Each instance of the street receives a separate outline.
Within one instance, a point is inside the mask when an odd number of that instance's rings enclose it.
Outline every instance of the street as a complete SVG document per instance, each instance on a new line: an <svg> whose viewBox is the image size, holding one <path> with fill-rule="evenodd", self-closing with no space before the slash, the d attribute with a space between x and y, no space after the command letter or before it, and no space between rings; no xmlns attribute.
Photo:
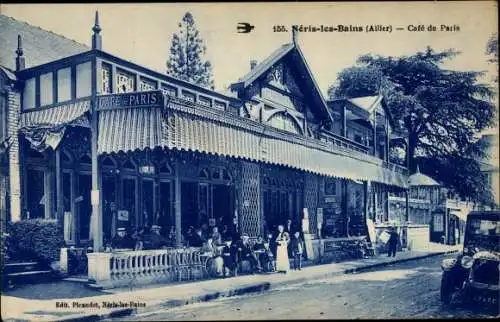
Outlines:
<svg viewBox="0 0 500 322"><path fill-rule="evenodd" d="M199 303L162 311L148 312L129 317L125 320L197 320L304 319L322 319L413 318L493 318L495 314L482 309L468 308L458 305L451 308L444 307L440 302L439 293L441 273L440 265L443 255L396 264L360 273L334 277L292 285L262 293L216 300L211 302Z"/></svg>

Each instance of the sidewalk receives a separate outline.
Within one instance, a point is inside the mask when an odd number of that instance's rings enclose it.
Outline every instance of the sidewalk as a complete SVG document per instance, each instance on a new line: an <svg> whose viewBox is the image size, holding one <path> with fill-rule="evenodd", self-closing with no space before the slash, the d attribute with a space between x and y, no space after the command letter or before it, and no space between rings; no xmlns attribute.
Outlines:
<svg viewBox="0 0 500 322"><path fill-rule="evenodd" d="M300 271L290 271L287 275L277 274L247 275L224 279L207 280L198 282L143 288L130 291L129 289L113 289L102 292L98 295L89 296L82 291L79 295L74 293L66 298L52 299L28 299L15 296L2 295L2 319L6 321L11 320L66 321L87 320L96 321L110 316L127 315L135 312L139 313L164 308L179 306L197 302L209 301L218 298L239 295L250 292L264 291L269 289L310 280L360 271L375 267L433 256L456 252L461 246L434 245L423 251L413 251L397 253L396 257L389 257L385 255L353 261L305 267ZM73 307L73 301L82 304L93 304L97 307L87 308ZM115 303L115 308L105 308L103 302ZM66 302L69 307L57 307L57 303Z"/></svg>

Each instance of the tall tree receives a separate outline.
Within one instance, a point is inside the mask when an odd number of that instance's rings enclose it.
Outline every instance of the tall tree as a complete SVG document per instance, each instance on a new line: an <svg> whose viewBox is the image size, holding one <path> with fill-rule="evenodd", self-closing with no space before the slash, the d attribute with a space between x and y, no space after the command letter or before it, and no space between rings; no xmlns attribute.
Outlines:
<svg viewBox="0 0 500 322"><path fill-rule="evenodd" d="M209 60L203 60L206 50L203 39L201 38L193 17L190 12L186 12L182 20L178 25L179 29L178 33L173 33L169 58L166 64L167 68L167 74L196 84L204 87L213 89L214 85L212 73L212 66Z"/></svg>
<svg viewBox="0 0 500 322"><path fill-rule="evenodd" d="M494 123L495 108L491 101L493 93L489 86L478 82L483 73L474 71L463 71L447 70L441 67L444 61L454 58L459 52L452 50L437 52L428 47L425 51L408 56L394 57L386 57L375 55L364 55L358 58L357 66L347 68L339 74L336 85L329 88L329 98L348 97L382 94L385 98L393 118L398 121L397 128L406 135L409 166L412 173L416 170L416 157L424 157L442 160L454 156L465 158L473 162L478 158L484 157L484 147L476 142L481 131ZM454 171L459 171L457 166Z"/></svg>

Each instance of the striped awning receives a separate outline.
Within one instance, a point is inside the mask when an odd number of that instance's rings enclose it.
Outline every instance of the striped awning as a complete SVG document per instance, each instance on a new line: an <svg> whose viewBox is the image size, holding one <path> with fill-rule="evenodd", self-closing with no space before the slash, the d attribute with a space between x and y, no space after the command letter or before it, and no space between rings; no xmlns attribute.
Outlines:
<svg viewBox="0 0 500 322"><path fill-rule="evenodd" d="M163 146L162 116L160 108L137 108L135 109L126 109L104 110L99 112L98 154L117 152L121 151L125 152Z"/></svg>
<svg viewBox="0 0 500 322"><path fill-rule="evenodd" d="M311 147L298 143L291 142L260 133L243 130L221 123L180 113L170 113L168 125L164 134L165 138L164 147L172 149L203 152L286 166L312 172L318 174L363 181L368 180L403 187L407 187L406 176L389 169L383 168L381 164L369 162L345 155Z"/></svg>
<svg viewBox="0 0 500 322"><path fill-rule="evenodd" d="M65 132L66 126L79 126L88 127L90 126L88 118L86 114L90 109L90 100L83 100L75 102L39 110L22 113L20 117L19 130L31 144L32 148L40 152L51 146L55 150L62 140Z"/></svg>
<svg viewBox="0 0 500 322"><path fill-rule="evenodd" d="M62 105L45 109L26 112L21 114L19 129L42 128L52 128L59 127L71 124L74 125L89 126L87 118L82 117L90 108L90 100L84 100L76 102Z"/></svg>
<svg viewBox="0 0 500 322"><path fill-rule="evenodd" d="M407 188L407 176L383 167L382 161L375 158L369 158L365 155L357 155L354 151L342 153L333 152L330 146L325 145L311 146L311 142L289 139L290 135L277 133L278 130L265 127L259 124L252 128L239 126L213 118L172 110L168 110L168 117L164 116L161 108L138 108L134 109L126 109L104 110L99 112L98 154L107 153L126 152L158 147L176 150L193 151L286 166L318 174L363 181L368 180Z"/></svg>

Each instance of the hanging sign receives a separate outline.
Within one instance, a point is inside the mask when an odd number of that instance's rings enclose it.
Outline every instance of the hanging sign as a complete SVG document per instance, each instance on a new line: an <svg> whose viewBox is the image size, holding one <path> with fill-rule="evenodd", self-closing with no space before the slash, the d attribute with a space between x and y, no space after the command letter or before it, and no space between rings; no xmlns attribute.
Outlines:
<svg viewBox="0 0 500 322"><path fill-rule="evenodd" d="M119 210L117 213L118 217L117 215L118 220L123 221L128 221L129 219L129 212L126 210Z"/></svg>
<svg viewBox="0 0 500 322"><path fill-rule="evenodd" d="M155 90L153 91L149 91L137 92L114 94L105 95L101 95L97 97L98 104L97 105L99 110L105 110L125 108L148 107L158 107L163 106L164 102L163 98L163 92L160 90Z"/></svg>

